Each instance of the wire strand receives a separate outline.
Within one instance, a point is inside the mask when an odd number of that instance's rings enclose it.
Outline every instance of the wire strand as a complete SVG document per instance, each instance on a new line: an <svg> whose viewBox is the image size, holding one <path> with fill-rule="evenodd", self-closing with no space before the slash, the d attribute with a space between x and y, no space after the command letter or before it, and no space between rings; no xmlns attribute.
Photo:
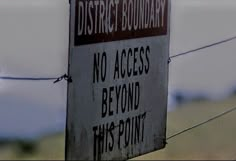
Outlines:
<svg viewBox="0 0 236 161"><path fill-rule="evenodd" d="M196 49L191 50L181 53L171 56L170 59L171 59L181 56L185 55L198 51L208 48L222 44L236 39L236 36L229 38L221 41L210 44L202 47L200 47Z"/></svg>
<svg viewBox="0 0 236 161"><path fill-rule="evenodd" d="M0 79L5 80L14 80L29 81L39 81L54 80L58 78L48 78L44 77L46 78L42 78L38 77L40 78L26 77L0 77Z"/></svg>
<svg viewBox="0 0 236 161"><path fill-rule="evenodd" d="M169 140L178 136L182 134L192 130L196 128L206 124L217 119L222 117L226 115L235 111L236 111L236 107L233 108L228 110L222 113L207 120L191 127L181 131L166 138L168 139L165 140Z"/></svg>
<svg viewBox="0 0 236 161"><path fill-rule="evenodd" d="M174 55L170 57L169 58L168 63L172 62L171 61L171 59L184 55L195 52L201 50L208 48L228 42L233 40L236 39L236 36L229 38L215 43L208 45L195 49L191 50L181 53ZM43 78L39 77L40 78L24 77L0 77L0 79L5 80L18 80L33 81L39 81L52 80L59 79L57 78L52 78L50 77L46 78L48 77Z"/></svg>

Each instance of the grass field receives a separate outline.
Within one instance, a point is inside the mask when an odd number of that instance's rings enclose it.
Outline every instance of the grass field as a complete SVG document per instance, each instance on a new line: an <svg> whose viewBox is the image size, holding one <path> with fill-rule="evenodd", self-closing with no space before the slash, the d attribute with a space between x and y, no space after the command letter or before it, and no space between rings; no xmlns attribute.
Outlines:
<svg viewBox="0 0 236 161"><path fill-rule="evenodd" d="M236 158L236 111L225 116L193 130L169 140L166 149L136 158L134 160L143 160L147 159L149 160L156 159L160 160L169 159L192 159L221 160L235 160ZM236 106L236 97L233 97L224 101L214 102L208 102L204 101L200 102L194 102L182 105L175 111L168 113L167 137L186 128L199 123L212 117L226 110ZM49 136L38 141L29 143L16 143L18 142L7 143L0 145L0 159L12 159L10 160L19 159L49 159L60 160L64 159L64 134L57 134L59 135Z"/></svg>

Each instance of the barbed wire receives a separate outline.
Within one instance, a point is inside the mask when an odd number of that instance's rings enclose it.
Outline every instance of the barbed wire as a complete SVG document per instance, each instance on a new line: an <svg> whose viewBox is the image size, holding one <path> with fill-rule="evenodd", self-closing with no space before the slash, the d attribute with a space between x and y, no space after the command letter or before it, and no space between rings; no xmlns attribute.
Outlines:
<svg viewBox="0 0 236 161"><path fill-rule="evenodd" d="M166 140L169 140L176 137L180 135L188 132L198 127L202 126L211 122L224 116L235 111L236 111L236 107L235 107L233 108L232 108L223 112L223 113L217 115L207 120L193 126L183 130L179 132L168 137L167 138Z"/></svg>
<svg viewBox="0 0 236 161"><path fill-rule="evenodd" d="M65 80L69 82L70 83L72 82L72 78L66 74L63 75L59 77L18 77L4 76L0 76L0 80L10 80L29 81L49 81L54 80L54 83L57 83L63 80ZM191 127L185 129L172 135L167 137L166 140L167 141L177 137L178 136L191 131L199 127L207 124L226 115L235 111L236 111L236 107L229 109L209 119L195 125ZM173 58L175 58L192 53L205 49L210 48L215 46L220 45L224 43L232 41L236 39L236 36L226 39L207 45L194 49L181 53L170 56L168 62L169 63L171 62Z"/></svg>
<svg viewBox="0 0 236 161"><path fill-rule="evenodd" d="M235 36L228 38L211 44L210 44L194 49L181 53L177 54L174 55L169 57L169 63L170 63L172 59L178 57L192 53L205 49L220 45L224 43L232 41L236 39L236 36Z"/></svg>
<svg viewBox="0 0 236 161"><path fill-rule="evenodd" d="M0 79L5 80L18 80L23 81L21 80L30 81L46 81L51 80L55 80L58 78L51 78L49 77L43 78L39 77L39 78L34 77L36 78L32 77L18 77L4 76L6 77L2 76L4 77L0 77Z"/></svg>
<svg viewBox="0 0 236 161"><path fill-rule="evenodd" d="M11 80L26 81L49 81L53 80L52 81L54 80L54 83L57 83L63 80L63 79L69 82L69 83L72 82L72 78L66 74L63 75L59 77L18 77L4 76L0 76L0 79L3 80Z"/></svg>
<svg viewBox="0 0 236 161"><path fill-rule="evenodd" d="M226 115L235 111L236 111L236 107L233 108L228 110L207 120L193 126L185 129L172 135L166 138L168 139L165 140L169 140L183 134L188 132L194 129L209 123ZM227 39L222 40L211 44L207 45L194 49L181 53L177 54L174 55L169 57L168 63L170 63L171 62L173 58L175 58L189 54L205 49L220 45L224 43L226 43L232 41L236 39L236 36L232 36L234 37L231 37Z"/></svg>
<svg viewBox="0 0 236 161"><path fill-rule="evenodd" d="M19 80L24 81L22 80L29 81L40 81L57 80L53 82L56 83L64 79L70 82L71 82L71 77L69 77L69 76L65 74L60 77L54 78L56 77L40 77L36 78L32 77L16 77L4 76L0 76L0 79L5 80ZM168 63L170 63L172 60L174 58L185 55L196 52L200 50L201 50L212 47L228 42L236 39L236 36L230 38L217 42L201 47L187 51L182 53L176 54L172 56L169 57Z"/></svg>

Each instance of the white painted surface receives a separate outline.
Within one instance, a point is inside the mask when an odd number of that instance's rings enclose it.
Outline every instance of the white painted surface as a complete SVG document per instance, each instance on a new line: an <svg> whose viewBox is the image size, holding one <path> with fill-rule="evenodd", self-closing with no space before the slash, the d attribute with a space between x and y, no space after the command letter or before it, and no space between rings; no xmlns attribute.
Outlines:
<svg viewBox="0 0 236 161"><path fill-rule="evenodd" d="M76 0L72 2L71 34L70 75L73 79L73 82L69 84L68 101L68 115L66 143L66 160L125 160L151 152L165 148L167 112L168 78L169 40L169 18L167 15L167 33L163 35L149 36L144 36L140 38L134 38L104 43L101 39L99 43L75 46L74 35L77 34L75 30L75 4ZM104 64L105 76L103 81L101 77L102 56L105 51L106 61ZM169 3L166 2L166 9L165 13L169 15ZM144 63L142 75L139 70L142 66L142 62ZM122 79L122 71L125 70L125 75ZM131 77L127 72L131 69ZM122 58L124 51L127 55ZM93 68L98 67L99 72ZM141 54L141 48L143 48L143 54ZM93 79L97 77L97 72L99 79ZM152 30L158 30L157 28Z"/></svg>

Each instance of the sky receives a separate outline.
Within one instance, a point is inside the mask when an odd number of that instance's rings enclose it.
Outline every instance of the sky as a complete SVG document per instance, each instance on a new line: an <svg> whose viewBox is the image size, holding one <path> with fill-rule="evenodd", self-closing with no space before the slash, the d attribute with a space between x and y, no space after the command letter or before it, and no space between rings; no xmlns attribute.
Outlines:
<svg viewBox="0 0 236 161"><path fill-rule="evenodd" d="M170 54L173 55L220 41L231 37L236 36L236 23L234 19L236 12L236 1L232 0L173 0L172 3L171 36ZM180 58L176 58L170 66L170 78L169 87L172 91L178 89L182 89L190 91L206 92L212 99L222 97L229 91L231 87L236 85L236 76L233 69L236 67L236 53L235 55L236 46L235 45L236 41L232 41L221 45L199 51Z"/></svg>
<svg viewBox="0 0 236 161"><path fill-rule="evenodd" d="M67 0L0 0L0 76L41 77L58 77L67 72L69 17L69 5ZM64 129L65 124L66 96L66 82L62 82L55 84L51 81L31 82L33 81L18 81L0 80L0 137L34 137L42 134L46 132L51 132ZM236 22L234 21L236 12L236 0L172 0L171 19L171 35L170 54L173 55L219 41L236 35ZM170 93L180 90L196 93L206 93L210 98L215 99L224 97L229 93L231 88L236 85L236 75L234 71L236 64L236 40L211 48L207 49L185 56L173 59L170 65L169 78L169 89Z"/></svg>
<svg viewBox="0 0 236 161"><path fill-rule="evenodd" d="M38 77L58 77L67 72L68 42L68 38L69 6L67 1L61 0L1 0L0 5L0 76ZM15 137L15 135L22 137L29 136L37 136L45 131L54 131L58 129L63 129L65 124L66 98L66 83L62 82L54 85L52 81L43 81L39 82L25 81L20 81L0 80L0 137L3 136Z"/></svg>

